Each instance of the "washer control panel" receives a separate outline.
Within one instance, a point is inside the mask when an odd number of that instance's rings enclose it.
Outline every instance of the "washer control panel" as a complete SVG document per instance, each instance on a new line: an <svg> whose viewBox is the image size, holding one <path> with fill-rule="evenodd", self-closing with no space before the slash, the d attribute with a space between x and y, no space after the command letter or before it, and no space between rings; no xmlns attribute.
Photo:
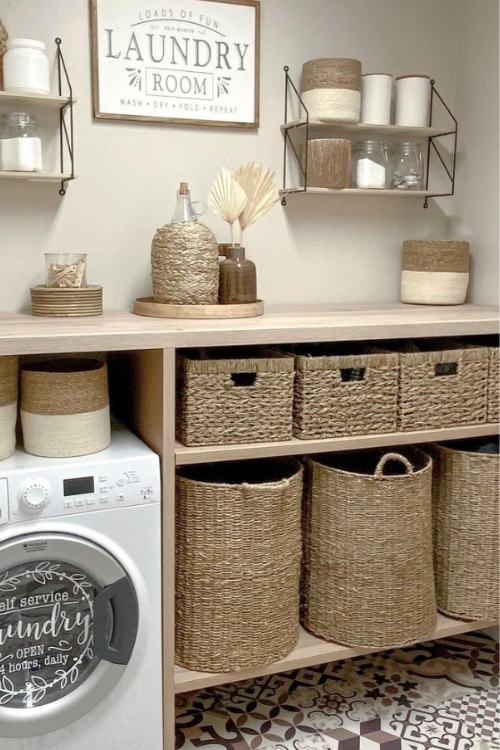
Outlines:
<svg viewBox="0 0 500 750"><path fill-rule="evenodd" d="M78 458L64 459L43 459L18 451L13 457L2 462L0 466L0 525L31 519L52 517L112 508L142 505L160 502L161 496L159 457L128 431L121 428L110 447L101 453Z"/></svg>

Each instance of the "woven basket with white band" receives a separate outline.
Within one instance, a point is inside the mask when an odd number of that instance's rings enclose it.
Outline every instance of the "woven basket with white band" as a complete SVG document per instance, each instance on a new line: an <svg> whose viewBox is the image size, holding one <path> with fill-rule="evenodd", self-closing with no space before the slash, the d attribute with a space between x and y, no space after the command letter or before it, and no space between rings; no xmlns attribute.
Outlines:
<svg viewBox="0 0 500 750"><path fill-rule="evenodd" d="M17 396L18 392L18 358L13 356L4 356L0 358L0 460L8 457L14 452L16 443Z"/></svg>

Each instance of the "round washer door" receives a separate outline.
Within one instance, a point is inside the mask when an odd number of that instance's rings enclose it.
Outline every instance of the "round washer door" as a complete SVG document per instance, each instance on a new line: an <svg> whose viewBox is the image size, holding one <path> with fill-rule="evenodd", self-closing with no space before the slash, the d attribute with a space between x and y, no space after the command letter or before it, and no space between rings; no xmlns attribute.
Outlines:
<svg viewBox="0 0 500 750"><path fill-rule="evenodd" d="M116 559L102 548L86 539L75 535L41 533L19 536L0 544L0 737L28 737L55 731L88 713L116 685L132 655L138 628L138 604L132 582Z"/></svg>

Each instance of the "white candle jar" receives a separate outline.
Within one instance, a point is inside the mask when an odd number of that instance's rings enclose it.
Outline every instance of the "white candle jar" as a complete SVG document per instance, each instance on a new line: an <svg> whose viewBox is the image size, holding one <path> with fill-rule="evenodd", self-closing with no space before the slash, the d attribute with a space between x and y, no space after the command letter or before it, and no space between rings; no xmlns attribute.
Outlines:
<svg viewBox="0 0 500 750"><path fill-rule="evenodd" d="M14 38L7 41L7 51L3 58L4 85L5 91L13 93L47 95L50 91L50 79L49 64L44 43L36 40L19 38Z"/></svg>
<svg viewBox="0 0 500 750"><path fill-rule="evenodd" d="M390 124L391 118L391 107L393 83L393 77L389 74L363 74L362 79L361 112L361 123L376 125L386 125Z"/></svg>
<svg viewBox="0 0 500 750"><path fill-rule="evenodd" d="M384 142L371 140L355 144L354 148L353 165L353 187L360 189L385 189L387 185L387 176L388 156L386 144Z"/></svg>
<svg viewBox="0 0 500 750"><path fill-rule="evenodd" d="M41 140L38 133L36 117L27 113L9 112L1 116L0 123L0 170L5 171L37 172L43 169Z"/></svg>
<svg viewBox="0 0 500 750"><path fill-rule="evenodd" d="M396 125L400 126L417 127L425 127L429 126L430 114L430 100L431 88L429 76L412 75L400 77L396 79Z"/></svg>

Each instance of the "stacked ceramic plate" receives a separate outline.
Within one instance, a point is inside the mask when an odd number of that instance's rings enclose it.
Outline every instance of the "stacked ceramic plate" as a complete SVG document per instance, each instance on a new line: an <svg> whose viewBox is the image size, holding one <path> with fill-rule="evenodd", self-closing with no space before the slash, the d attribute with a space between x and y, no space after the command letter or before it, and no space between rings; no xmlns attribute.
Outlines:
<svg viewBox="0 0 500 750"><path fill-rule="evenodd" d="M32 314L37 316L77 317L102 315L102 286L90 286L82 288L54 288L43 286L38 286L31 289Z"/></svg>

